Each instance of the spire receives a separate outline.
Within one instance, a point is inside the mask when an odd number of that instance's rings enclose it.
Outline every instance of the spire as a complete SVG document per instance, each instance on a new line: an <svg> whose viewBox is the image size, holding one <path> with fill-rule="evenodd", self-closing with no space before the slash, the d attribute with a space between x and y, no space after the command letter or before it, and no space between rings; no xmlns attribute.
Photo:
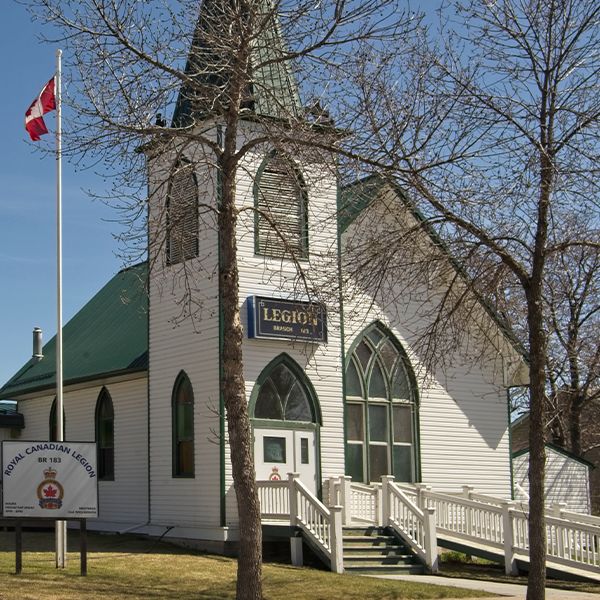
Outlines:
<svg viewBox="0 0 600 600"><path fill-rule="evenodd" d="M217 114L228 104L227 85L230 77L236 71L248 81L241 106L257 115L286 120L302 113L296 82L289 71L290 61L281 61L285 51L276 16L269 0L248 0L246 5L235 0L203 0L186 67L186 74L193 79L193 83L184 83L180 91L173 119L173 127L186 127L210 114ZM240 46L240 38L245 35L249 36L251 49L248 64L241 63L237 50Z"/></svg>

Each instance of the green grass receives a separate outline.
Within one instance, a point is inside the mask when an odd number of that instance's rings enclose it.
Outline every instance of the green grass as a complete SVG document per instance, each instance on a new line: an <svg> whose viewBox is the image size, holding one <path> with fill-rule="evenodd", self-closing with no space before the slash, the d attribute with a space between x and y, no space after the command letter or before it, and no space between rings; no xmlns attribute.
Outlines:
<svg viewBox="0 0 600 600"><path fill-rule="evenodd" d="M68 568L57 570L54 563L53 534L44 532L25 532L23 538L23 573L15 576L14 532L0 532L0 600L6 600L147 600L222 600L235 598L236 560L228 558L197 553L168 544L128 535L89 535L88 577L79 576L78 536L76 532L69 531ZM420 599L481 597L481 592L448 587L335 574L319 570L272 564L264 564L264 600L297 600L310 598L311 600Z"/></svg>
<svg viewBox="0 0 600 600"><path fill-rule="evenodd" d="M468 556L460 552L452 551L445 551L440 556L440 576L470 579L527 585L527 575L511 576L505 574L503 565L481 558ZM547 578L546 587L567 590L600 594L600 584L582 581L570 581Z"/></svg>

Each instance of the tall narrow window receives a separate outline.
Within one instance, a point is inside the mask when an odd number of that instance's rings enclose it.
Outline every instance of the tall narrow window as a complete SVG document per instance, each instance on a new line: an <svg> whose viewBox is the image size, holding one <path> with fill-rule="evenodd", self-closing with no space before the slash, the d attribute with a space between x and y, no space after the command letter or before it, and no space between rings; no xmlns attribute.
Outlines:
<svg viewBox="0 0 600 600"><path fill-rule="evenodd" d="M57 401L55 397L51 406L49 418L49 441L58 441L57 406ZM63 439L66 439L66 421L65 417L64 404L63 406Z"/></svg>
<svg viewBox="0 0 600 600"><path fill-rule="evenodd" d="M186 374L182 372L178 376L173 390L172 403L173 431L173 476L180 477L194 477L194 402L192 386Z"/></svg>
<svg viewBox="0 0 600 600"><path fill-rule="evenodd" d="M166 241L167 261L171 264L182 262L198 255L198 238L199 228L198 205L198 187L192 164L185 162L180 162L176 166L171 176L170 187L167 202L167 236Z"/></svg>
<svg viewBox="0 0 600 600"><path fill-rule="evenodd" d="M308 219L306 191L300 175L291 160L280 154L275 154L269 159L259 172L255 186L255 206L256 210L255 231L255 249L258 254L273 257L293 256L305 259L308 255Z"/></svg>
<svg viewBox="0 0 600 600"><path fill-rule="evenodd" d="M378 482L382 475L393 474L398 481L413 482L417 476L417 409L414 379L407 357L398 341L379 324L374 324L365 330L356 341L346 367L346 452L347 472L355 481Z"/></svg>
<svg viewBox="0 0 600 600"><path fill-rule="evenodd" d="M97 448L98 474L100 480L114 480L114 413L112 400L106 388L103 388L99 395L96 406L95 424Z"/></svg>

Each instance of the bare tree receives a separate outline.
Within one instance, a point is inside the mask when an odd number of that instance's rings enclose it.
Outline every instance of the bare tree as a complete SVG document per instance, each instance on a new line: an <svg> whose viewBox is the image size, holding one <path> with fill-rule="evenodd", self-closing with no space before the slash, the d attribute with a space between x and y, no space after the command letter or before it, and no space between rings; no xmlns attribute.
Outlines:
<svg viewBox="0 0 600 600"><path fill-rule="evenodd" d="M581 248L597 248L599 240L598 169L600 110L600 68L599 64L600 6L592 0L462 0L442 5L439 30L429 37L425 31L409 52L376 65L367 59L355 73L354 120L354 132L364 132L347 149L348 158L369 154L371 164L390 176L422 211L424 226L435 226L449 249L477 279L474 285L488 295L504 293L521 306L529 358L530 404L530 565L527 600L544 598L546 544L543 497L545 460L544 437L546 412L548 345L546 293L564 266L558 257ZM447 312L435 322L456 332L457 307L465 297L459 289L441 305ZM402 256L402 247L389 243L385 256ZM384 264L380 247L372 264ZM573 226L573 212L585 216ZM374 268L367 268L368 277L374 277ZM362 267L370 266L365 256ZM391 276L387 269L376 271Z"/></svg>
<svg viewBox="0 0 600 600"><path fill-rule="evenodd" d="M568 250L553 258L553 267L545 295L548 318L549 348L548 375L550 386L550 427L554 441L578 455L583 455L593 444L595 422L582 423L583 411L600 398L600 343L597 337L600 311L599 287L600 283L600 256L597 250L579 247Z"/></svg>
<svg viewBox="0 0 600 600"><path fill-rule="evenodd" d="M373 49L398 45L411 22L398 0L272 2L263 0L165 0L26 0L36 15L50 26L48 38L66 46L66 87L72 111L65 147L74 159L110 174L114 183L113 201L126 228L122 238L127 252L145 256L147 226L151 237L150 269L159 268L157 256L171 256L174 274L185 290L178 319L194 319L203 309L186 257L197 249L190 246L196 225L185 217L187 204L167 206L165 214L145 216L147 207L145 163L165 159L172 165L161 182L151 182L150 195L187 194L186 173L190 159L192 171L206 173L206 182L195 182L203 189L219 189L218 199L211 195L197 206L200 228L217 228L219 241L218 279L223 328L221 391L225 405L234 484L238 505L240 533L237 598L261 598L261 526L242 362L242 328L239 314L237 236L240 212L236 203L236 180L247 154L260 148L309 153L334 151L339 137L318 101L337 72L363 47ZM268 211L262 215L285 245L286 233ZM295 79L304 93L315 97L309 111L302 109ZM284 250L300 266L293 246ZM208 260L207 277L214 275L215 263ZM171 126L164 118L173 110ZM202 187L212 177L212 188Z"/></svg>

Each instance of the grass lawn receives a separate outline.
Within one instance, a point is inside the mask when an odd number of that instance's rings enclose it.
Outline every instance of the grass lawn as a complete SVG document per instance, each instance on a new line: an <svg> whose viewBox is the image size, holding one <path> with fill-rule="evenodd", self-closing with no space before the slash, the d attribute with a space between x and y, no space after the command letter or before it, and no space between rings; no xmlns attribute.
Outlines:
<svg viewBox="0 0 600 600"><path fill-rule="evenodd" d="M23 570L21 575L15 575L14 532L0 532L0 600L140 600L235 599L236 560L181 549L168 544L128 535L106 535L88 534L88 577L79 576L78 533L69 530L68 568L59 571L54 567L53 532L25 532L23 536ZM274 564L264 564L264 596L266 600L283 599L287 600L308 599L314 600L417 599L482 597L482 593L463 589L345 575L337 575L325 571Z"/></svg>
<svg viewBox="0 0 600 600"><path fill-rule="evenodd" d="M505 583L527 584L527 575L511 576L505 574L503 566L493 562L475 557L469 558L462 552L442 552L439 574L448 577L494 581ZM570 581L547 578L546 587L567 590L600 594L600 584L581 581Z"/></svg>

